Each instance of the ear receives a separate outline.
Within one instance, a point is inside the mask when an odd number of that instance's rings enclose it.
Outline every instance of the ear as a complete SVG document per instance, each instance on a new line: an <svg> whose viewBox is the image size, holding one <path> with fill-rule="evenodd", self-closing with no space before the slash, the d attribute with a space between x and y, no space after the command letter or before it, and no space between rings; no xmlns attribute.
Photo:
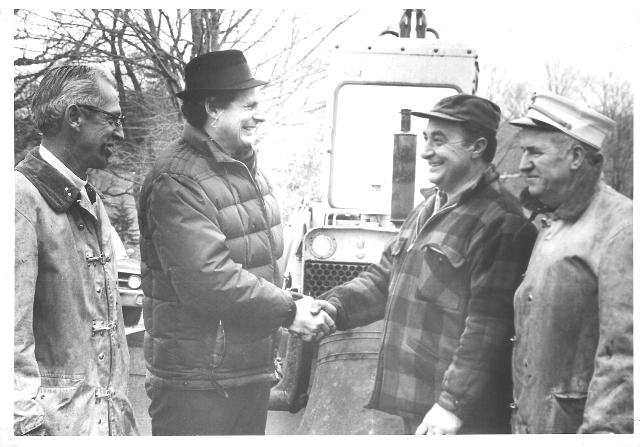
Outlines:
<svg viewBox="0 0 640 447"><path fill-rule="evenodd" d="M79 108L74 104L70 104L65 110L64 118L63 118L70 128L74 130L79 131L81 126L82 119L82 115Z"/></svg>
<svg viewBox="0 0 640 447"><path fill-rule="evenodd" d="M487 139L485 137L481 137L474 141L474 142L471 148L471 157L474 158L481 158L483 154L487 147L488 143Z"/></svg>
<svg viewBox="0 0 640 447"><path fill-rule="evenodd" d="M212 117L215 121L217 119L220 111L212 105L212 101L206 100L204 102L205 109L208 115Z"/></svg>
<svg viewBox="0 0 640 447"><path fill-rule="evenodd" d="M570 164L570 170L577 170L582 164L585 160L585 153L586 149L580 144L577 144L572 146L569 150Z"/></svg>

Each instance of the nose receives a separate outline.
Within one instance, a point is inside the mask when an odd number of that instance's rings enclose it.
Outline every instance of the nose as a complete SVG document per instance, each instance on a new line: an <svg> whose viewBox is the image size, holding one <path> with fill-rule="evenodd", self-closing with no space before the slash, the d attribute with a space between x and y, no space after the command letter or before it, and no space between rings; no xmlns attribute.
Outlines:
<svg viewBox="0 0 640 447"><path fill-rule="evenodd" d="M523 152L519 165L519 169L521 172L525 172L529 171L533 168L533 164L532 160L528 156L527 152Z"/></svg>
<svg viewBox="0 0 640 447"><path fill-rule="evenodd" d="M261 123L265 121L265 118L262 112L258 110L254 112L253 116L253 120L257 122L257 123Z"/></svg>
<svg viewBox="0 0 640 447"><path fill-rule="evenodd" d="M421 157L424 159L428 159L434 155L435 153L432 148L431 144L428 143L430 142L425 142L422 149L421 153Z"/></svg>
<svg viewBox="0 0 640 447"><path fill-rule="evenodd" d="M114 139L120 141L124 140L124 130L122 125L120 125L114 129L113 133Z"/></svg>

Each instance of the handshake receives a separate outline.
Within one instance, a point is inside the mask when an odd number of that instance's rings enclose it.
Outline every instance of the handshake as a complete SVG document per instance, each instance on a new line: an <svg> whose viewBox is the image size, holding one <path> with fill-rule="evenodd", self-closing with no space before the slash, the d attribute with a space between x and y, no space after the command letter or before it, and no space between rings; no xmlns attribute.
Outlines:
<svg viewBox="0 0 640 447"><path fill-rule="evenodd" d="M335 307L327 301L321 300L315 300L309 296L305 296L295 301L296 307L296 314L292 324L288 328L289 333L299 337L304 341L308 342L317 341L326 336L334 333L336 329L335 322L337 312Z"/></svg>

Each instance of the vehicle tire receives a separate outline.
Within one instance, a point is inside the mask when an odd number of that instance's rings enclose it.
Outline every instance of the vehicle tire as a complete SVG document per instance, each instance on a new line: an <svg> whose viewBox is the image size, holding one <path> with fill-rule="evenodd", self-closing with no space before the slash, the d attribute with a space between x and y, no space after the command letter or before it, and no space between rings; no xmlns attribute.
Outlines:
<svg viewBox="0 0 640 447"><path fill-rule="evenodd" d="M123 315L125 326L133 326L137 325L140 319L142 311L142 308L134 307L123 307Z"/></svg>

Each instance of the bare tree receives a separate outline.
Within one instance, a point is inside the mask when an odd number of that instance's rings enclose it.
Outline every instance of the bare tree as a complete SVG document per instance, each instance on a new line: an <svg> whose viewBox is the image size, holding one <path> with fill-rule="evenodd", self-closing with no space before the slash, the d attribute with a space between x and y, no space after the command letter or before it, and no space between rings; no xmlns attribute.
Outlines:
<svg viewBox="0 0 640 447"><path fill-rule="evenodd" d="M595 104L596 109L616 122L615 132L605 143L604 151L605 155L604 175L608 183L615 189L633 199L633 96L629 82L623 81L611 74L593 83L595 94L597 98Z"/></svg>
<svg viewBox="0 0 640 447"><path fill-rule="evenodd" d="M483 67L481 71L483 80L481 85L479 94L494 102L500 106L502 113L502 121L506 122L521 116L526 112L531 90L531 86L525 81L514 80L503 68L493 65L488 65Z"/></svg>
<svg viewBox="0 0 640 447"><path fill-rule="evenodd" d="M159 149L179 134L181 116L175 94L183 88L184 68L190 58L217 49L237 48L244 51L258 76L269 80L269 85L263 89L270 120L262 126L261 133L296 114L287 104L292 98L325 76L326 61L322 53L326 39L356 13L337 15L332 23L314 24L311 16L299 11L222 10L104 9L47 11L16 10L15 48L22 54L15 61L14 128L22 137L15 139L16 153L38 138L28 138L29 130L27 106L33 89L46 70L56 64L78 61L101 64L110 69L117 83L123 112L127 117L125 125L126 141L110 165L108 174L94 173L95 181L109 196L136 195L142 180ZM323 104L310 106L298 98L292 106L308 110L321 108Z"/></svg>

